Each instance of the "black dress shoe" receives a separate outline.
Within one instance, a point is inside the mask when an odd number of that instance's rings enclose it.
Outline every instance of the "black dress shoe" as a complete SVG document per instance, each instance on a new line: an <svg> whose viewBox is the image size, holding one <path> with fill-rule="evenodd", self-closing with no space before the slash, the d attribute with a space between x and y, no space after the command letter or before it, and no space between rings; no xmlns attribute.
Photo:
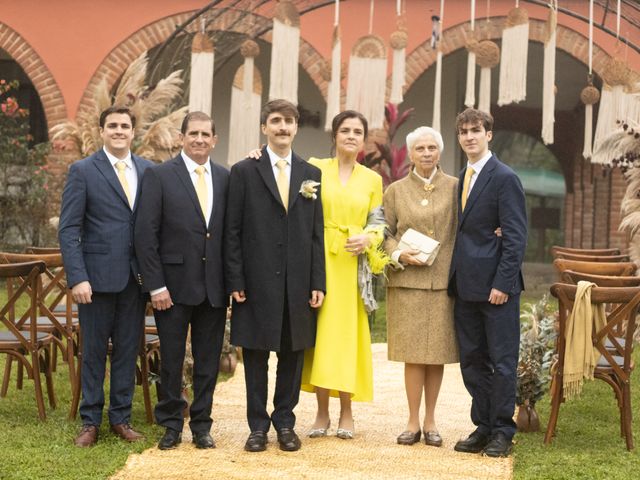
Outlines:
<svg viewBox="0 0 640 480"><path fill-rule="evenodd" d="M176 449L177 445L181 443L181 432L179 432L170 428L166 428L165 434L163 436L160 440L157 447L161 450L165 450Z"/></svg>
<svg viewBox="0 0 640 480"><path fill-rule="evenodd" d="M421 432L419 429L417 432L405 431L400 434L397 438L397 443L401 445L412 445L420 441L421 436Z"/></svg>
<svg viewBox="0 0 640 480"><path fill-rule="evenodd" d="M215 443L209 432L193 432L193 442L198 449L206 449L215 448Z"/></svg>
<svg viewBox="0 0 640 480"><path fill-rule="evenodd" d="M489 438L485 435L481 433L476 430L465 439L459 441L455 444L454 449L459 452L470 453L480 453L485 447L489 443Z"/></svg>
<svg viewBox="0 0 640 480"><path fill-rule="evenodd" d="M252 452L260 452L266 450L267 446L267 436L265 432L259 431L253 431L249 436L246 442L244 447L245 451Z"/></svg>
<svg viewBox="0 0 640 480"><path fill-rule="evenodd" d="M277 437L279 444L280 449L284 451L296 451L300 449L301 443L299 438L293 429L287 428L283 428L278 431Z"/></svg>
<svg viewBox="0 0 640 480"><path fill-rule="evenodd" d="M512 448L512 441L507 439L506 435L502 432L498 432L492 436L490 441L487 444L482 452L484 456L495 457L507 457L511 454Z"/></svg>

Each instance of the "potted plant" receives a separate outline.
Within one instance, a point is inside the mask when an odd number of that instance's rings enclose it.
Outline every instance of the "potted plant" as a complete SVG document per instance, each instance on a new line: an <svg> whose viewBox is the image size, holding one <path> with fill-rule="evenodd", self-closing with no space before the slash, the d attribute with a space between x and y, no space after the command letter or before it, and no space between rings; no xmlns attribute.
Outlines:
<svg viewBox="0 0 640 480"><path fill-rule="evenodd" d="M550 378L550 369L553 359L555 340L557 333L555 326L556 320L556 313L551 312L548 296L545 294L540 301L534 304L524 304L521 310L519 360L517 371L517 383L516 402L519 408L516 423L519 431L524 432L539 431L540 427L539 419L534 405L545 394Z"/></svg>

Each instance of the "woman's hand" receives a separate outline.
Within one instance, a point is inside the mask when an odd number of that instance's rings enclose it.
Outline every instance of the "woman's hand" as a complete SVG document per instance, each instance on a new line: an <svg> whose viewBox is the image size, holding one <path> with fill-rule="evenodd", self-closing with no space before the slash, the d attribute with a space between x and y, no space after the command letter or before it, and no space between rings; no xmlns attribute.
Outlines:
<svg viewBox="0 0 640 480"><path fill-rule="evenodd" d="M246 156L249 158L256 160L260 159L262 155L262 151L259 149L255 149L251 151L250 151L248 155Z"/></svg>
<svg viewBox="0 0 640 480"><path fill-rule="evenodd" d="M403 250L398 259L401 264L405 265L409 265L422 266L426 263L420 262L414 255L420 254L420 250Z"/></svg>
<svg viewBox="0 0 640 480"><path fill-rule="evenodd" d="M345 245L345 249L353 255L356 256L364 252L364 250L369 246L371 239L370 241L369 235L362 233L364 234L354 235L348 238Z"/></svg>
<svg viewBox="0 0 640 480"><path fill-rule="evenodd" d="M502 236L502 232L501 227L498 227L494 232L494 233L496 236L501 238Z"/></svg>

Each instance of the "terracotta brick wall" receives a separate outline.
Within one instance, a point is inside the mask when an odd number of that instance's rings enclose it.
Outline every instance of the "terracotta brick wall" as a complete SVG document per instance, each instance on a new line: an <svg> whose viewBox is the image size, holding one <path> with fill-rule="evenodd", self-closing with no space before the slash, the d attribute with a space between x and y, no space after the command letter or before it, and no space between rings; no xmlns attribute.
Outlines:
<svg viewBox="0 0 640 480"><path fill-rule="evenodd" d="M8 53L22 68L30 79L39 95L44 109L48 129L67 118L67 112L61 92L53 76L38 54L25 39L9 26L0 21L0 47Z"/></svg>

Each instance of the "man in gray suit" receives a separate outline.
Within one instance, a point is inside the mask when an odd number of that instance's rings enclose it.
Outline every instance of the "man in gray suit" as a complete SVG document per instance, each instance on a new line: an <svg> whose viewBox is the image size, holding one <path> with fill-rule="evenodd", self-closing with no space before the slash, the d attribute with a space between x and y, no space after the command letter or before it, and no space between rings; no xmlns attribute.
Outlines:
<svg viewBox="0 0 640 480"><path fill-rule="evenodd" d="M113 106L101 113L99 123L104 147L90 156L71 165L63 193L59 229L59 240L68 282L74 300L78 303L79 317L82 333L82 399L80 410L83 426L75 441L76 446L85 447L96 444L105 399L103 389L106 359L110 339L112 344L109 418L111 430L126 441L137 441L143 437L129 426L135 378L135 363L143 327L145 302L140 288L133 246L133 227L137 209L137 199L143 172L153 163L131 154L130 147L134 135L135 117L128 108Z"/></svg>

